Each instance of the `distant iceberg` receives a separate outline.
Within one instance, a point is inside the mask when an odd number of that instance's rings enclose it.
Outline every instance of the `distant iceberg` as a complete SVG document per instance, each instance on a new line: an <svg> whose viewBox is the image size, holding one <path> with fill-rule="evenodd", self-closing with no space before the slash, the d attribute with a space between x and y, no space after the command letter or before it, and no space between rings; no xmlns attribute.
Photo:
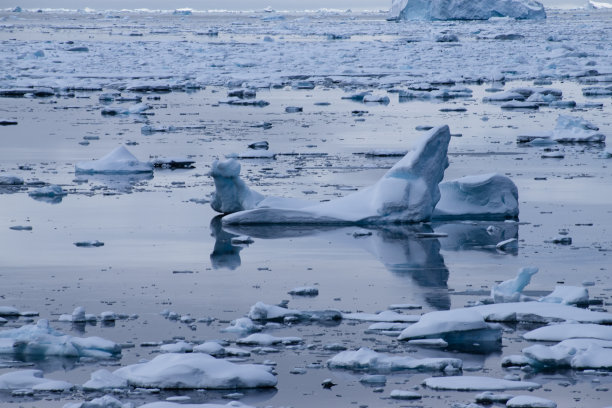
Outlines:
<svg viewBox="0 0 612 408"><path fill-rule="evenodd" d="M532 19L539 20L547 18L544 7L540 2L529 0L394 0L388 15L388 20L421 20L425 21L440 20L486 20L493 17L508 17L518 19Z"/></svg>

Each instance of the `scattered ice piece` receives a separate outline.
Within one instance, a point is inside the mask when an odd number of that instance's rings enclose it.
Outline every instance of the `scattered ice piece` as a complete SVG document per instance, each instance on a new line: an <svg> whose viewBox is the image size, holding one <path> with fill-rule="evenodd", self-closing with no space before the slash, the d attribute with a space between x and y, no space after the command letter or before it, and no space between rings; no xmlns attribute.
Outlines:
<svg viewBox="0 0 612 408"><path fill-rule="evenodd" d="M251 388L268 388L276 386L277 380L266 366L249 364L239 365L224 360L220 360L203 353L178 354L169 353L157 356L149 362L131 365L116 370L113 374L127 380L130 386L149 388L172 389L228 389Z"/></svg>
<svg viewBox="0 0 612 408"><path fill-rule="evenodd" d="M88 162L81 162L75 165L75 169L76 173L83 173L92 174L96 173L107 174L118 174L147 173L153 171L153 164L148 162L141 162L123 146L119 146L111 152L99 159Z"/></svg>
<svg viewBox="0 0 612 408"><path fill-rule="evenodd" d="M436 36L435 41L437 42L446 43L455 42L459 42L459 37L455 34L450 33L446 33L444 34L440 34Z"/></svg>
<svg viewBox="0 0 612 408"><path fill-rule="evenodd" d="M39 188L35 189L27 193L32 197L47 197L49 198L62 197L68 194L63 190L61 186L57 185L49 185Z"/></svg>
<svg viewBox="0 0 612 408"><path fill-rule="evenodd" d="M117 389L126 388L128 384L126 379L117 376L113 374L109 371L105 369L100 369L93 372L90 376L90 380L83 384L82 388L86 391L99 391Z"/></svg>
<svg viewBox="0 0 612 408"><path fill-rule="evenodd" d="M540 106L538 103L530 102L515 101L511 101L511 102L502 103L500 107L503 109L523 109L538 110Z"/></svg>
<svg viewBox="0 0 612 408"><path fill-rule="evenodd" d="M406 356L390 356L376 352L366 347L353 351L343 351L327 361L328 367L334 369L340 369L376 371L381 371L386 372L408 370L431 371L461 370L462 362L460 359L450 358L431 358L417 359Z"/></svg>
<svg viewBox="0 0 612 408"><path fill-rule="evenodd" d="M20 312L16 308L9 306L0 306L0 316L6 316L4 317L11 316L19 316L20 314Z"/></svg>
<svg viewBox="0 0 612 408"><path fill-rule="evenodd" d="M289 291L288 294L296 296L318 296L319 292L318 288L310 286L306 286L304 287L297 287Z"/></svg>
<svg viewBox="0 0 612 408"><path fill-rule="evenodd" d="M24 184L24 183L23 179L17 176L10 174L0 174L0 186L5 186L20 185Z"/></svg>
<svg viewBox="0 0 612 408"><path fill-rule="evenodd" d="M362 101L365 103L374 103L387 104L391 101L387 95L373 94L368 94L364 96Z"/></svg>
<svg viewBox="0 0 612 408"><path fill-rule="evenodd" d="M588 291L585 287L573 286L560 286L556 286L553 292L539 300L540 302L557 303L572 305L588 305L589 299Z"/></svg>
<svg viewBox="0 0 612 408"><path fill-rule="evenodd" d="M184 341L180 341L176 343L166 344L165 344L160 347L160 351L166 353L189 353L193 351L193 345Z"/></svg>
<svg viewBox="0 0 612 408"><path fill-rule="evenodd" d="M231 153L226 155L226 158L230 159L234 158L243 159L276 159L276 153L272 151L266 150L257 150L251 149L241 153Z"/></svg>
<svg viewBox="0 0 612 408"><path fill-rule="evenodd" d="M74 388L72 384L64 381L45 379L41 370L28 369L30 370L23 370L10 372L0 375L0 390L13 390L30 389L36 391L41 391L64 392Z"/></svg>
<svg viewBox="0 0 612 408"><path fill-rule="evenodd" d="M388 309L393 310L409 310L422 309L422 306L417 304L392 304L388 306Z"/></svg>
<svg viewBox="0 0 612 408"><path fill-rule="evenodd" d="M244 317L246 318L242 318L236 319L230 322L230 326L221 330L224 332L243 333L257 332L261 330L262 326L255 324L250 318Z"/></svg>
<svg viewBox="0 0 612 408"><path fill-rule="evenodd" d="M216 211L223 213L231 213L250 209L255 207L258 203L264 199L264 196L248 188L239 175L241 166L238 161L232 159L224 161L214 161L209 175L213 178L216 189L212 196L211 207Z"/></svg>
<svg viewBox="0 0 612 408"><path fill-rule="evenodd" d="M525 97L524 95L515 91L502 91L504 92L499 92L489 96L483 98L483 102L498 102L519 101L524 101Z"/></svg>
<svg viewBox="0 0 612 408"><path fill-rule="evenodd" d="M518 200L518 189L509 177L495 173L481 175L469 176L439 184L441 197L434 210L432 217L436 219L498 219L515 218L519 215Z"/></svg>
<svg viewBox="0 0 612 408"><path fill-rule="evenodd" d="M119 106L117 107L106 107L101 110L101 114L104 116L112 116L123 115L136 114L140 114L152 108L147 104L143 103L139 103L128 107L127 108Z"/></svg>
<svg viewBox="0 0 612 408"><path fill-rule="evenodd" d="M298 344L303 342L302 338L296 337L276 337L268 334L260 333L254 333L244 338L238 339L236 343L242 345L250 345L267 346L279 344L287 345Z"/></svg>
<svg viewBox="0 0 612 408"><path fill-rule="evenodd" d="M205 353L215 357L224 356L226 352L225 348L220 344L213 341L209 341L193 347L191 351L196 352Z"/></svg>
<svg viewBox="0 0 612 408"><path fill-rule="evenodd" d="M521 395L512 398L506 402L506 407L509 408L556 408L557 404L553 401L541 397Z"/></svg>
<svg viewBox="0 0 612 408"><path fill-rule="evenodd" d="M552 133L552 138L559 143L594 143L605 142L606 136L599 132L599 128L591 123L581 118L567 115L559 115L557 119L556 125Z"/></svg>
<svg viewBox="0 0 612 408"><path fill-rule="evenodd" d="M390 398L394 399L403 400L412 400L421 399L422 397L419 393L411 391L401 390L394 389L396 390L392 390L390 394Z"/></svg>
<svg viewBox="0 0 612 408"><path fill-rule="evenodd" d="M109 395L106 395L101 397L92 399L93 400L76 403L69 403L65 404L63 408L134 408L133 403L122 403L115 398Z"/></svg>
<svg viewBox="0 0 612 408"><path fill-rule="evenodd" d="M40 357L49 356L80 357L105 358L112 358L121 355L121 349L119 345L111 341L98 337L92 337L82 338L66 335L51 328L48 321L41 318L36 325L26 325L16 329L11 329L0 332L0 354L6 353Z"/></svg>
<svg viewBox="0 0 612 408"><path fill-rule="evenodd" d="M566 324L557 324L541 327L528 332L523 335L525 339L533 341L561 341L574 338L591 338L595 339L608 340L612 342L612 327L603 325L591 324L584 324L568 323Z"/></svg>
<svg viewBox="0 0 612 408"><path fill-rule="evenodd" d="M258 302L252 306L249 312L248 317L253 320L282 320L287 319L313 321L335 321L340 320L344 317L339 311L335 310L307 311L303 311L285 308L278 306L266 304L262 302Z"/></svg>
<svg viewBox="0 0 612 408"><path fill-rule="evenodd" d="M294 113L303 112L303 108L302 107L292 106L288 106L285 108L285 112L288 113Z"/></svg>
<svg viewBox="0 0 612 408"><path fill-rule="evenodd" d="M361 383L371 385L382 385L386 384L388 378L384 375L378 374L367 374L362 376L359 380Z"/></svg>
<svg viewBox="0 0 612 408"><path fill-rule="evenodd" d="M552 303L538 302L520 302L516 303L503 303L475 306L468 309L480 313L487 321L504 322L523 322L544 323L556 321L569 321L585 323L605 324L612 325L612 314L603 312L597 312L570 306Z"/></svg>
<svg viewBox="0 0 612 408"><path fill-rule="evenodd" d="M363 153L365 156L372 157L384 157L405 156L408 152L407 150L399 149L400 150L394 149L372 149L374 150L370 150Z"/></svg>
<svg viewBox="0 0 612 408"><path fill-rule="evenodd" d="M539 269L535 267L524 267L519 270L516 278L504 281L498 285L493 286L491 290L491 296L496 303L513 302L520 301L523 289L529 284L532 276L537 273Z"/></svg>
<svg viewBox="0 0 612 408"><path fill-rule="evenodd" d="M78 247L97 247L104 246L104 242L98 241L99 240L96 240L92 241L80 241L74 242L74 245Z"/></svg>
<svg viewBox="0 0 612 408"><path fill-rule="evenodd" d="M476 402L482 404L505 403L510 399L513 398L513 395L496 393L489 391L484 392L476 395L475 398Z"/></svg>
<svg viewBox="0 0 612 408"><path fill-rule="evenodd" d="M363 313L343 313L342 315L343 319L352 320L368 321L379 322L396 322L413 323L419 320L420 316L416 315L410 315L402 314L389 310L375 314Z"/></svg>
<svg viewBox="0 0 612 408"><path fill-rule="evenodd" d="M526 390L539 388L541 385L535 382L517 381L513 381L488 377L468 376L450 376L446 377L435 377L429 378L424 381L424 385L430 388L440 390L471 391L484 391L507 390Z"/></svg>

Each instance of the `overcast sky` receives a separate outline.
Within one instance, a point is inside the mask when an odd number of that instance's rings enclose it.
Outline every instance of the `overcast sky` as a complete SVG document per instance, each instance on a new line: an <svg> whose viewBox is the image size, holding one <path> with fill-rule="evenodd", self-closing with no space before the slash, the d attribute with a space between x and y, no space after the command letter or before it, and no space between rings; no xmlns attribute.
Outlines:
<svg viewBox="0 0 612 408"><path fill-rule="evenodd" d="M172 10L179 8L189 8L197 10L223 9L228 10L253 10L262 9L269 6L277 10L296 10L330 8L339 9L366 10L387 10L390 6L392 0L0 0L0 8L18 6L25 8L58 8L81 9L85 8L102 9L135 9L139 8ZM544 6L555 7L582 6L586 4L587 0L542 0ZM603 2L611 2L612 0L596 0Z"/></svg>

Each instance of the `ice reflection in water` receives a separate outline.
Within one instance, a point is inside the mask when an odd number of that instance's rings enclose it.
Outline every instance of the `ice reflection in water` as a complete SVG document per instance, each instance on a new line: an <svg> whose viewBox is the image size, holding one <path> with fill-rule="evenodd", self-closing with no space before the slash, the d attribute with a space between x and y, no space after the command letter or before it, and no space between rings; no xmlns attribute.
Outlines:
<svg viewBox="0 0 612 408"><path fill-rule="evenodd" d="M104 187L93 187L94 189L101 188L105 188L124 193L132 193L133 189L142 183L149 180L153 179L153 173L136 173L134 174L78 174L75 180L78 183L88 182L95 185L101 185Z"/></svg>
<svg viewBox="0 0 612 408"><path fill-rule="evenodd" d="M479 250L496 251L495 246L498 242L512 238L518 238L518 224L514 223L469 222L439 223L433 224L436 233L449 234L442 238L423 238L423 234L431 234L435 231L429 224L407 225L388 225L353 228L354 234L339 234L333 233L345 227L326 226L278 225L241 225L223 226L221 222L222 215L211 219L210 229L216 240L213 251L210 256L213 267L235 269L241 265L240 252L244 247L232 243L232 239L244 235L260 239L277 239L296 238L316 235L334 245L357 246L369 252L384 265L386 269L397 275L409 277L422 288L425 299L431 307L441 310L449 309L451 305L447 284L450 273L439 250Z"/></svg>

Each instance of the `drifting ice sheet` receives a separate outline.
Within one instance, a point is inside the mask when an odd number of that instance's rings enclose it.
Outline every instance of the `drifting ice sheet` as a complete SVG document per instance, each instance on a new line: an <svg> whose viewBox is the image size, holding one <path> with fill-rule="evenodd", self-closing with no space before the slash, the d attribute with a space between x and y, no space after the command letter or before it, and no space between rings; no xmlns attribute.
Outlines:
<svg viewBox="0 0 612 408"><path fill-rule="evenodd" d="M130 385L138 387L169 389L196 389L201 388L210 389L263 388L268 388L276 386L277 380L275 376L271 374L268 367L260 365L248 364L240 365L218 359L204 353L178 354L169 353L158 356L146 363L136 364L121 368L112 373L116 376L126 379Z"/></svg>
<svg viewBox="0 0 612 408"><path fill-rule="evenodd" d="M543 5L537 1L527 0L394 0L389 13L388 19L423 20L486 20L493 17L508 17L518 19L546 19L546 14Z"/></svg>
<svg viewBox="0 0 612 408"><path fill-rule="evenodd" d="M475 391L515 390L521 390L539 388L540 384L533 382L517 381L513 381L488 377L466 376L452 376L448 377L435 377L426 379L424 383L427 387L440 390Z"/></svg>

